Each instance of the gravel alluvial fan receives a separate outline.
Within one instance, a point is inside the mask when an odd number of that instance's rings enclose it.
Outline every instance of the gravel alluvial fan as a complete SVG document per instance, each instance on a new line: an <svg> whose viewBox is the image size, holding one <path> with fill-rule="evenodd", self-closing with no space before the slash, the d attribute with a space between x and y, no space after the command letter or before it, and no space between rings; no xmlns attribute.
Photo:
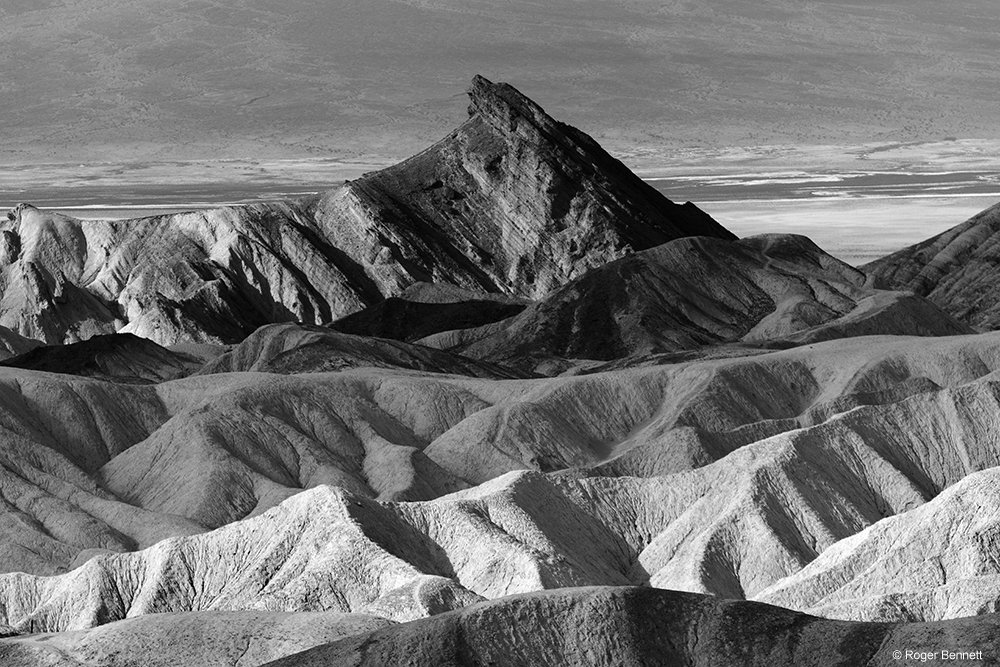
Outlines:
<svg viewBox="0 0 1000 667"><path fill-rule="evenodd" d="M56 667L370 665L899 665L897 654L955 651L980 665L998 656L997 601L1000 597L1000 333L992 332L991 247L996 208L945 234L856 270L801 236L773 234L737 239L696 207L668 202L581 132L553 119L510 86L474 79L468 120L446 138L411 159L300 202L267 203L123 221L79 220L21 204L0 232L0 665Z"/></svg>

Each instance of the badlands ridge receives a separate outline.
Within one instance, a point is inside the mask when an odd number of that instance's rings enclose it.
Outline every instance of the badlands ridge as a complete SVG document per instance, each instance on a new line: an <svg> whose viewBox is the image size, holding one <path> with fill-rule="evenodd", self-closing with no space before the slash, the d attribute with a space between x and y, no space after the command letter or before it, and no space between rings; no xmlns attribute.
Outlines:
<svg viewBox="0 0 1000 667"><path fill-rule="evenodd" d="M446 138L411 159L308 199L122 221L82 221L21 204L0 230L0 504L0 663L14 666L507 664L890 665L894 650L1000 653L995 612L1000 595L1000 351L992 251L999 217L993 208L945 234L856 270L800 236L768 235L738 239L693 205L669 202L578 130L554 120L512 87L474 79L468 120Z"/></svg>

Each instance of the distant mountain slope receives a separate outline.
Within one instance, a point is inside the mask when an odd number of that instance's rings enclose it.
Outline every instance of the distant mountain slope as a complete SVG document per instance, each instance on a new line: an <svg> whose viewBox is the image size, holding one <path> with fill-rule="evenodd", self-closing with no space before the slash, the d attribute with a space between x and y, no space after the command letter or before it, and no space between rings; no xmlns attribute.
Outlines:
<svg viewBox="0 0 1000 667"><path fill-rule="evenodd" d="M694 205L675 205L626 169L582 132L554 120L512 87L476 77L470 90L470 118L452 134L408 161L345 184L310 202L257 204L123 221L79 220L21 204L0 225L0 324L26 337L56 345L114 332L134 333L166 346L181 341L233 343L266 323L295 321L324 324L400 293L417 282L441 282L468 289L534 298L607 261L692 233L732 239L732 235Z"/></svg>
<svg viewBox="0 0 1000 667"><path fill-rule="evenodd" d="M926 297L961 321L981 330L1000 329L1000 292L996 288L1000 278L997 258L1000 254L1000 203L982 212L963 223L941 234L877 260L861 267L876 283L894 289L906 289Z"/></svg>
<svg viewBox="0 0 1000 667"><path fill-rule="evenodd" d="M180 341L235 342L265 323L294 320L329 321L337 313L350 312L381 298L380 293L350 279L351 265L320 234L308 217L293 204L275 202L123 221L80 220L22 205L13 211L1 237L7 243L0 265L3 295L0 301L0 321L23 334L54 344L77 341L102 333L133 333L166 346Z"/></svg>
<svg viewBox="0 0 1000 667"><path fill-rule="evenodd" d="M901 662L892 653L903 649L920 654L983 650L983 656L1000 651L1000 619L990 616L937 623L880 624L846 623L821 619L762 604L729 601L678 592L636 588L586 587L506 597L428 619L378 629L271 662L265 667L379 667L404 664L414 667L457 667L461 665L586 665L590 667L617 667L621 665L664 665L772 667L825 667L829 665L891 667Z"/></svg>
<svg viewBox="0 0 1000 667"><path fill-rule="evenodd" d="M456 374L482 378L505 379L526 376L497 365L471 359L432 348L369 335L352 335L323 327L292 324L275 324L262 327L228 351L201 367L198 375L249 371L288 374L322 372L369 367L374 368L409 369L428 372Z"/></svg>
<svg viewBox="0 0 1000 667"><path fill-rule="evenodd" d="M733 241L697 237L680 239L621 259L591 271L509 319L475 328L435 334L420 342L477 358L534 368L551 360L591 359L604 360L690 349L730 342L740 342L752 345L799 344L830 338L877 334L951 335L972 332L932 304L912 295L876 291L865 286L865 275L825 253L803 236L765 235Z"/></svg>
<svg viewBox="0 0 1000 667"><path fill-rule="evenodd" d="M632 251L646 249L676 238L695 235L732 239L733 235L692 204L677 205L646 184L581 131L558 122L508 84L495 84L477 75L470 89L469 120L440 142L400 164L363 177L325 195L317 204L315 216L348 254L361 260L373 281L389 294L415 281L451 282L471 288L537 298L585 272Z"/></svg>
<svg viewBox="0 0 1000 667"><path fill-rule="evenodd" d="M28 352L0 362L0 365L48 372L77 375L130 383L155 383L185 376L201 368L204 362L201 358L166 349L147 339L130 334L109 334L96 336L80 342L64 345L37 347Z"/></svg>

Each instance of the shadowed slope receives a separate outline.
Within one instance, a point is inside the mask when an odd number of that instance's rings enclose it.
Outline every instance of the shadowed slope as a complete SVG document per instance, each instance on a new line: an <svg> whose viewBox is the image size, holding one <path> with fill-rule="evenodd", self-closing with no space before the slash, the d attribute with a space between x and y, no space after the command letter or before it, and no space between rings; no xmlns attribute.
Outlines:
<svg viewBox="0 0 1000 667"><path fill-rule="evenodd" d="M863 665L888 667L899 664L892 652L901 649L924 652L983 650L983 655L993 655L999 648L1000 619L986 617L938 623L893 625L835 622L761 604L725 601L690 594L637 588L580 588L508 597L432 618L394 626L349 638L268 663L268 667L379 667L403 663L415 667L448 667L473 664L618 666L623 665L690 665L696 667L743 665L750 667L826 667L830 665Z"/></svg>
<svg viewBox="0 0 1000 667"><path fill-rule="evenodd" d="M525 304L500 303L494 301L478 300L444 303L424 303L392 297L334 322L329 326L334 330L350 334L381 337L405 341L414 341L444 331L476 327L512 317L525 309Z"/></svg>
<svg viewBox="0 0 1000 667"><path fill-rule="evenodd" d="M912 295L876 291L866 287L864 274L828 255L803 236L767 235L732 241L707 238L684 238L632 255L593 270L507 320L472 329L439 333L420 342L470 356L530 368L563 367L572 359L608 360L693 349L731 341L753 345L796 344L829 338L874 334L948 335L972 332L930 303Z"/></svg>
<svg viewBox="0 0 1000 667"><path fill-rule="evenodd" d="M203 365L202 359L166 349L147 339L130 334L111 334L96 336L81 342L66 345L38 347L24 354L2 361L0 365L56 373L77 375L128 383L154 383L185 376L195 371Z"/></svg>
<svg viewBox="0 0 1000 667"><path fill-rule="evenodd" d="M965 222L941 234L877 260L862 267L877 283L896 289L906 289L926 297L961 321L983 330L996 329L1000 324L1000 292L996 288L1000 275L996 259L1000 251L1000 204L982 212Z"/></svg>
<svg viewBox="0 0 1000 667"><path fill-rule="evenodd" d="M367 175L321 197L314 216L350 255L359 259L367 272L384 293L394 293L415 281L448 282L472 289L536 298L595 267L634 251L649 248L679 237L695 235L732 239L733 235L692 204L675 205L609 155L589 136L548 116L542 109L507 83L495 84L477 75L470 89L469 120L440 142L398 165Z"/></svg>
<svg viewBox="0 0 1000 667"><path fill-rule="evenodd" d="M1000 533L1000 468L994 467L968 476L923 506L906 513L880 521L867 529L832 545L806 567L759 593L757 599L830 617L875 620L917 619L928 620L996 612L1000 598L1000 565L996 556Z"/></svg>
<svg viewBox="0 0 1000 667"><path fill-rule="evenodd" d="M366 633L391 624L388 620L368 616L305 612L295 614L261 611L203 612L146 615L104 625L92 630L50 634L37 634L0 642L0 661L6 667L177 667L243 667L262 664L277 658L360 633Z"/></svg>

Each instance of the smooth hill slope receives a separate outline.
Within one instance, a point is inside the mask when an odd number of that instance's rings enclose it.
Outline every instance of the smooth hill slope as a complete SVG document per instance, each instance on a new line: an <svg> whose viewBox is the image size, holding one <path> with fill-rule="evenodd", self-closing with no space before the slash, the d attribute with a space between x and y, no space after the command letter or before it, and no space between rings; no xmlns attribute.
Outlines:
<svg viewBox="0 0 1000 667"><path fill-rule="evenodd" d="M688 235L736 238L693 204L675 205L609 155L589 136L552 118L513 87L476 76L469 90L469 120L440 142L400 164L363 177L323 196L314 213L348 254L365 262L375 282L391 293L416 281L455 282L460 275L468 288L537 298L590 269L636 250L642 250Z"/></svg>
<svg viewBox="0 0 1000 667"><path fill-rule="evenodd" d="M984 211L965 222L941 234L877 260L860 268L873 277L876 284L895 289L905 289L926 297L961 321L981 330L991 330L1000 327L1000 293L997 289L1000 276L996 258L1000 253L1000 204Z"/></svg>
<svg viewBox="0 0 1000 667"><path fill-rule="evenodd" d="M264 324L286 321L324 324L401 293L416 282L440 282L481 291L535 298L606 261L686 235L733 236L693 205L675 205L626 169L582 132L556 121L512 87L476 77L470 89L470 118L452 134L408 161L345 184L310 202L265 203L122 221L79 220L21 203L0 227L0 325L49 344L73 342L109 332L134 333L166 346L182 341L234 343Z"/></svg>
<svg viewBox="0 0 1000 667"><path fill-rule="evenodd" d="M994 655L1000 647L1000 620L990 616L938 623L882 624L846 623L812 617L765 605L727 601L683 593L636 588L579 588L503 598L425 620L392 626L351 637L268 663L267 667L377 667L406 664L412 667L449 667L463 665L587 665L593 667L628 665L689 665L693 667L740 665L751 667L816 667L859 665L890 667L899 664L892 651L908 650L920 653L983 650L982 656Z"/></svg>
<svg viewBox="0 0 1000 667"><path fill-rule="evenodd" d="M477 328L439 333L420 342L468 356L529 368L564 367L572 359L608 360L687 350L734 342L750 345L799 344L830 338L877 334L909 334L935 336L971 333L970 329L920 297L867 288L864 274L826 254L804 236L766 235L733 241L698 237L681 239L629 256L593 270L511 318Z"/></svg>

